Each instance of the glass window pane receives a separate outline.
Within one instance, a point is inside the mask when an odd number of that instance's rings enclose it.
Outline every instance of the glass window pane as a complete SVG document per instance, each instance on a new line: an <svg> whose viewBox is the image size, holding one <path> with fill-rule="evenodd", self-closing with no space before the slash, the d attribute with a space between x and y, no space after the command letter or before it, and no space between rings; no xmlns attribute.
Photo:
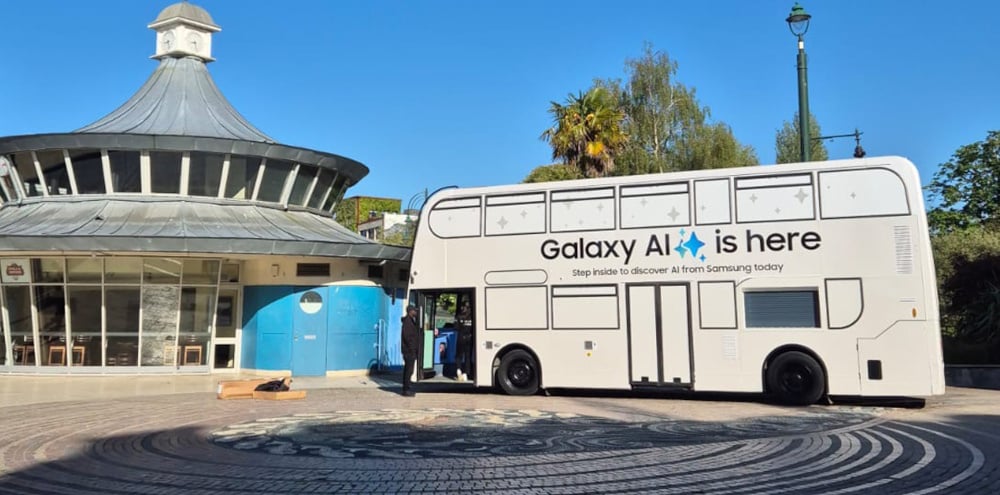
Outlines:
<svg viewBox="0 0 1000 495"><path fill-rule="evenodd" d="M192 152L190 157L189 174L188 194L194 196L202 196L215 197L218 195L224 159L224 155L211 153Z"/></svg>
<svg viewBox="0 0 1000 495"><path fill-rule="evenodd" d="M220 281L224 283L239 283L239 278L240 267L239 263L222 263Z"/></svg>
<svg viewBox="0 0 1000 495"><path fill-rule="evenodd" d="M818 306L818 292L814 290L782 291L748 292L744 293L745 299L746 323L747 328L780 327L818 328L820 324Z"/></svg>
<svg viewBox="0 0 1000 495"><path fill-rule="evenodd" d="M315 167L300 165L299 169L293 184L292 190L287 204L294 205L304 206L305 200L305 195L313 181L317 171Z"/></svg>
<svg viewBox="0 0 1000 495"><path fill-rule="evenodd" d="M72 346L69 353L73 366L101 366L102 288L99 286L68 286L70 309L70 339Z"/></svg>
<svg viewBox="0 0 1000 495"><path fill-rule="evenodd" d="M35 258L31 260L32 266L32 280L36 283L62 283L64 279L63 274L63 261L59 258Z"/></svg>
<svg viewBox="0 0 1000 495"><path fill-rule="evenodd" d="M139 330L140 298L140 289L136 286L106 286L105 291L106 323L108 334L129 335L138 336Z"/></svg>
<svg viewBox="0 0 1000 495"><path fill-rule="evenodd" d="M183 260L183 282L185 285L194 284L216 284L218 279L220 262L217 260Z"/></svg>
<svg viewBox="0 0 1000 495"><path fill-rule="evenodd" d="M105 260L105 281L108 283L133 283L137 284L141 282L142 262L140 258L116 258L109 258Z"/></svg>
<svg viewBox="0 0 1000 495"><path fill-rule="evenodd" d="M35 152L37 157L50 195L68 195L72 193L71 187L63 153L62 150L47 150Z"/></svg>
<svg viewBox="0 0 1000 495"><path fill-rule="evenodd" d="M103 161L99 150L70 150L70 155L79 194L106 194L105 184L103 170Z"/></svg>
<svg viewBox="0 0 1000 495"><path fill-rule="evenodd" d="M169 152L156 151L150 152L151 192L158 193L178 194L180 190L180 181L182 153L178 152Z"/></svg>
<svg viewBox="0 0 1000 495"><path fill-rule="evenodd" d="M61 366L66 364L66 327L65 298L63 286L34 286L39 332L41 365L46 366Z"/></svg>
<svg viewBox="0 0 1000 495"><path fill-rule="evenodd" d="M136 193L141 192L141 167L140 152L136 151L110 150L108 151L111 173L113 192Z"/></svg>
<svg viewBox="0 0 1000 495"><path fill-rule="evenodd" d="M181 348L180 364L184 366L191 365L206 365L208 350L207 345L210 339L212 321L215 314L216 287L186 287L182 289L180 316L180 332L178 338L178 342Z"/></svg>
<svg viewBox="0 0 1000 495"><path fill-rule="evenodd" d="M100 283L102 279L103 264L101 258L69 258L67 261L67 276L68 282L85 283Z"/></svg>
<svg viewBox="0 0 1000 495"><path fill-rule="evenodd" d="M261 158L235 155L231 155L230 164L226 186L225 197L236 199L249 199L252 195L261 161Z"/></svg>
<svg viewBox="0 0 1000 495"><path fill-rule="evenodd" d="M105 364L109 366L136 366L138 355L139 320L140 310L140 287L116 287L110 286L105 288L106 325L107 329L106 359Z"/></svg>
<svg viewBox="0 0 1000 495"><path fill-rule="evenodd" d="M25 285L21 286L7 286L3 288L9 317L12 352L12 364L33 366L35 362L35 342L33 338L30 292L30 286Z"/></svg>
<svg viewBox="0 0 1000 495"><path fill-rule="evenodd" d="M238 298L239 292L235 289L221 289L217 306L216 317L216 325L215 334L217 338L234 338L236 334L238 310Z"/></svg>
<svg viewBox="0 0 1000 495"><path fill-rule="evenodd" d="M234 368L235 358L235 345L231 344L220 344L215 346L214 363L214 368L219 369Z"/></svg>
<svg viewBox="0 0 1000 495"><path fill-rule="evenodd" d="M307 206L310 208L319 208L328 190L332 184L334 177L334 172L322 168L319 178L310 198Z"/></svg>
<svg viewBox="0 0 1000 495"><path fill-rule="evenodd" d="M144 286L142 292L142 343L141 366L171 366L176 364L176 339L178 306L181 289L177 286Z"/></svg>
<svg viewBox="0 0 1000 495"><path fill-rule="evenodd" d="M143 279L145 283L168 284L179 284L182 265L181 261L173 259L148 258L143 260Z"/></svg>
<svg viewBox="0 0 1000 495"><path fill-rule="evenodd" d="M294 166L293 163L285 161L268 159L265 165L265 169L257 199L258 201L273 202L278 202L280 201L285 182Z"/></svg>
<svg viewBox="0 0 1000 495"><path fill-rule="evenodd" d="M342 196L344 192L346 180L346 176L339 175L334 182L333 189L321 209L325 211L328 211L332 209Z"/></svg>
<svg viewBox="0 0 1000 495"><path fill-rule="evenodd" d="M20 153L15 153L11 158L23 183L26 193L29 197L34 196L43 196L42 187L30 152L22 152Z"/></svg>

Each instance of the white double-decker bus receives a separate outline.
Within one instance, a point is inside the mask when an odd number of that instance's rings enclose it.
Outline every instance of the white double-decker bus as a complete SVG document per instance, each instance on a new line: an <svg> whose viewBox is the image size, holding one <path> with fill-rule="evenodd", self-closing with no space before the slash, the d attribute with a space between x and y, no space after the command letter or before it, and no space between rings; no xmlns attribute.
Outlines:
<svg viewBox="0 0 1000 495"><path fill-rule="evenodd" d="M920 183L914 164L895 156L864 159L726 169L437 191L425 202L417 228L410 275L410 300L420 307L427 341L432 342L442 295L471 300L474 313L471 378L476 386L498 386L511 395L535 394L540 388L636 389L642 387L678 387L699 391L767 393L788 404L810 404L827 395L874 396L927 396L945 393L935 274ZM425 364L436 348L425 345Z"/></svg>

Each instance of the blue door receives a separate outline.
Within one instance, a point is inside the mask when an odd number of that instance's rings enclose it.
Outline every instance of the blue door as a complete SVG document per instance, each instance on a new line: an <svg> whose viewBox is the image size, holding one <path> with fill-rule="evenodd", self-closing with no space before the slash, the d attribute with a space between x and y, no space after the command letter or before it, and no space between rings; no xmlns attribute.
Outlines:
<svg viewBox="0 0 1000 495"><path fill-rule="evenodd" d="M327 315L329 303L326 288L321 287L298 291L294 294L292 357L292 374L298 376L325 376L326 366Z"/></svg>

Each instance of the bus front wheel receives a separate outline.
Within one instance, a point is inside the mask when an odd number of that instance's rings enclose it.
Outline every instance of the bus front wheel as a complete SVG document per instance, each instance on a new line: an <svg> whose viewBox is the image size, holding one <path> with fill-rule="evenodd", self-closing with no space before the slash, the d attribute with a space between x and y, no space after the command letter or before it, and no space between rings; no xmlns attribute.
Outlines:
<svg viewBox="0 0 1000 495"><path fill-rule="evenodd" d="M537 363L530 353L520 349L516 349L506 354L501 360L498 370L498 381L503 391L509 395L534 395L539 390L539 368Z"/></svg>
<svg viewBox="0 0 1000 495"><path fill-rule="evenodd" d="M807 354L797 351L783 352L771 362L766 371L766 379L767 389L779 402L790 405L810 405L815 403L823 396L825 389L825 375L822 368L817 361Z"/></svg>

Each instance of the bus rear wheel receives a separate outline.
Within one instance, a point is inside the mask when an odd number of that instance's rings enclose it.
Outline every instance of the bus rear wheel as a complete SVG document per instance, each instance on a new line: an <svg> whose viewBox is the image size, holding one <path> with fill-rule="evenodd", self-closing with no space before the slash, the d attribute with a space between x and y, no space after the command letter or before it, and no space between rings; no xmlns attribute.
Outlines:
<svg viewBox="0 0 1000 495"><path fill-rule="evenodd" d="M823 395L825 391L825 375L822 368L817 361L807 354L796 351L790 351L781 354L772 360L766 371L766 379L767 389L779 402L789 405L810 405L816 403Z"/></svg>
<svg viewBox="0 0 1000 495"><path fill-rule="evenodd" d="M531 354L521 349L516 349L504 355L498 369L498 381L503 391L509 395L534 395L539 390L539 369L538 364Z"/></svg>

